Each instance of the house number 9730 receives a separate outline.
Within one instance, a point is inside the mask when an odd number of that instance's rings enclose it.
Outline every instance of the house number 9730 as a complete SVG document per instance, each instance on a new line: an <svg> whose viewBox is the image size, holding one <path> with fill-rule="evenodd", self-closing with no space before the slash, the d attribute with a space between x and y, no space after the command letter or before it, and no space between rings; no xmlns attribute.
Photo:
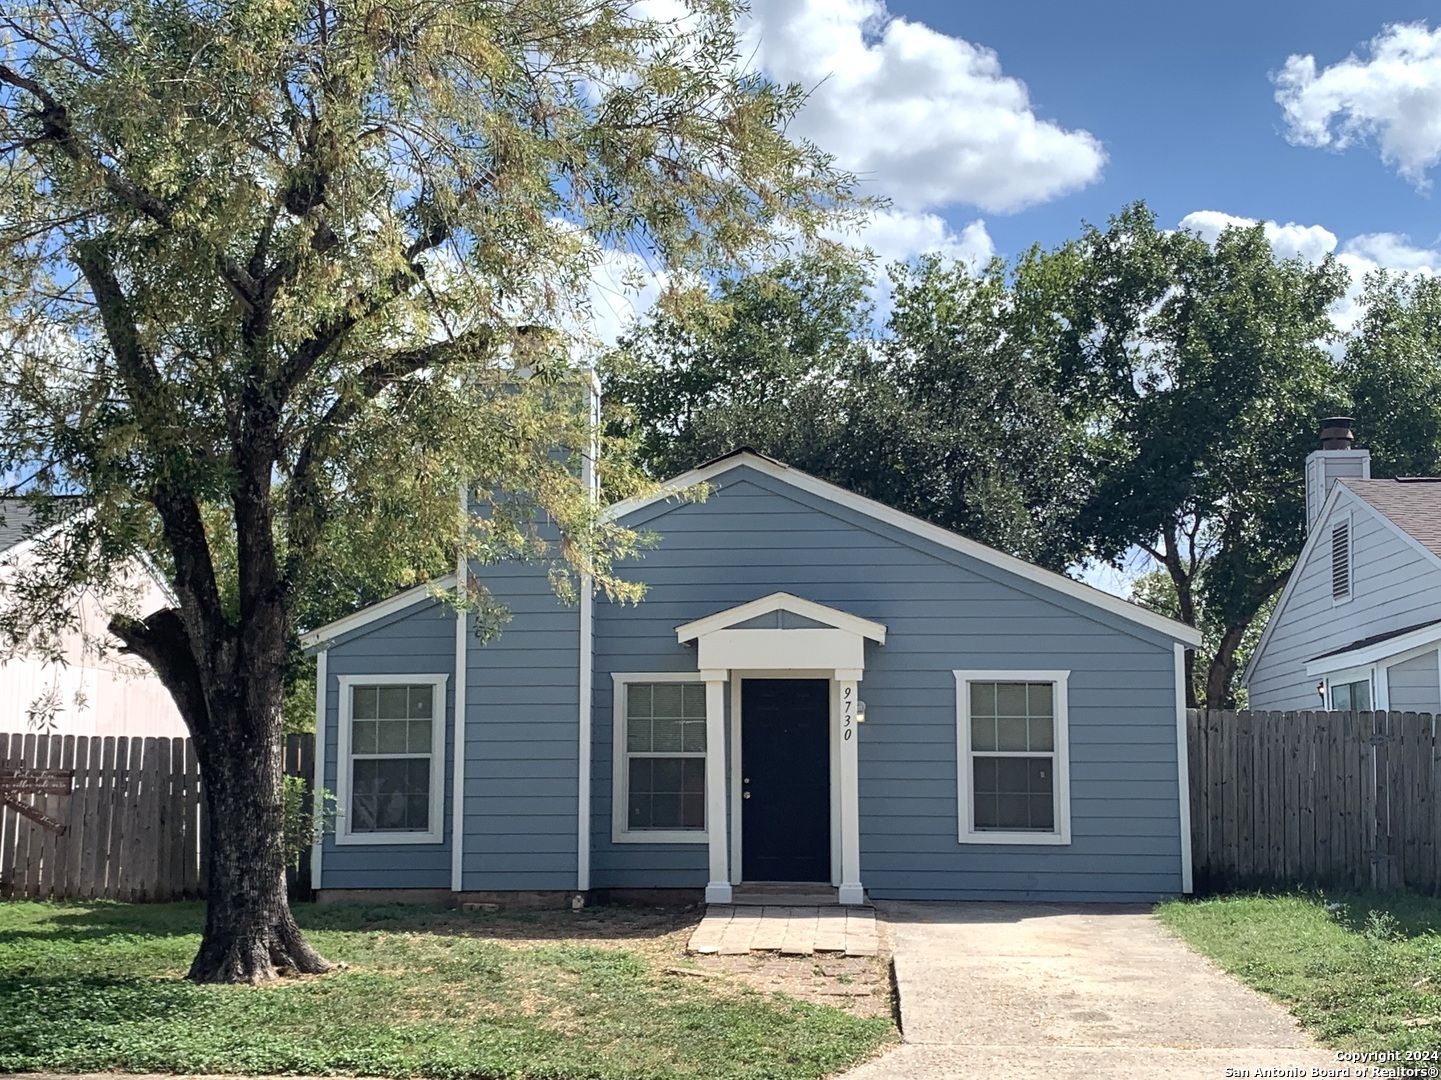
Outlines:
<svg viewBox="0 0 1441 1080"><path fill-rule="evenodd" d="M846 686L843 690L843 740L852 740L855 703L853 686Z"/></svg>

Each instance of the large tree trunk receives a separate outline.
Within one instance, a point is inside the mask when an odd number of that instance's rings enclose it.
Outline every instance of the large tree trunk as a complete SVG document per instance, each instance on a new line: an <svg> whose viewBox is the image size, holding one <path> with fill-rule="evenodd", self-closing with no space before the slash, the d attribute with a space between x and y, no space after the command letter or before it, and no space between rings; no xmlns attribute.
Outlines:
<svg viewBox="0 0 1441 1080"><path fill-rule="evenodd" d="M1244 622L1233 624L1227 627L1208 668L1206 678L1205 708L1212 710L1229 709L1235 707L1235 693L1234 682L1236 671L1236 654L1250 625L1250 619Z"/></svg>
<svg viewBox="0 0 1441 1080"><path fill-rule="evenodd" d="M207 910L202 942L187 977L202 983L262 982L289 973L322 973L333 966L306 943L290 911L286 892L284 866L280 657L264 657L275 672L250 672L236 664L236 678L212 687L195 659L178 613L165 609L141 621L115 620L111 628L130 651L149 662L170 691L191 732L199 763L208 816Z"/></svg>

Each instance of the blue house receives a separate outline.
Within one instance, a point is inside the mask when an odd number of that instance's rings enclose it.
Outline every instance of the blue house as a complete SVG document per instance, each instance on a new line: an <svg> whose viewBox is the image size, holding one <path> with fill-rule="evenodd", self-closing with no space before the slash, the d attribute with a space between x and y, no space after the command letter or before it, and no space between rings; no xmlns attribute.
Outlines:
<svg viewBox="0 0 1441 1080"><path fill-rule="evenodd" d="M317 781L338 794L344 817L314 854L313 880L323 898L382 894L420 899L568 901L578 894L684 897L727 903L741 883L800 882L831 889L844 905L872 898L1145 901L1191 888L1182 650L1200 643L1194 629L904 514L746 450L681 475L656 496L613 505L613 518L661 539L622 572L647 587L641 603L627 606L584 595L573 607L554 598L542 569L516 564L476 568L513 615L498 640L482 645L440 595L455 579L416 588L311 633L305 645L319 656ZM674 493L704 482L712 493L700 503Z"/></svg>

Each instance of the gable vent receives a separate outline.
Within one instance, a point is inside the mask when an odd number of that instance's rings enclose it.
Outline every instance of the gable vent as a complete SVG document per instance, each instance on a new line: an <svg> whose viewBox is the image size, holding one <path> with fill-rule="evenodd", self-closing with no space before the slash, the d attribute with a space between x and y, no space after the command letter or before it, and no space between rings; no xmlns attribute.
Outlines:
<svg viewBox="0 0 1441 1080"><path fill-rule="evenodd" d="M1332 594L1334 600L1349 597L1351 590L1350 522L1335 523L1332 528L1331 559Z"/></svg>

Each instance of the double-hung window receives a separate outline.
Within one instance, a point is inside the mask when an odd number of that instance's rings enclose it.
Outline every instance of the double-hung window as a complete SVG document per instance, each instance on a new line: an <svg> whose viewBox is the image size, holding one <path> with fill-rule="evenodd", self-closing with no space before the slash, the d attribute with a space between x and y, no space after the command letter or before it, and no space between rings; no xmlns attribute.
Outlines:
<svg viewBox="0 0 1441 1080"><path fill-rule="evenodd" d="M339 782L338 799L343 814L337 833L337 843L440 843L443 838L443 781L446 676L340 676Z"/></svg>
<svg viewBox="0 0 1441 1080"><path fill-rule="evenodd" d="M706 685L691 676L668 674L616 674L614 704L613 839L618 842L649 842L694 843L706 841Z"/></svg>
<svg viewBox="0 0 1441 1080"><path fill-rule="evenodd" d="M959 820L959 838L962 843L1069 844L1070 838L1067 696L1067 671L956 671Z"/></svg>

